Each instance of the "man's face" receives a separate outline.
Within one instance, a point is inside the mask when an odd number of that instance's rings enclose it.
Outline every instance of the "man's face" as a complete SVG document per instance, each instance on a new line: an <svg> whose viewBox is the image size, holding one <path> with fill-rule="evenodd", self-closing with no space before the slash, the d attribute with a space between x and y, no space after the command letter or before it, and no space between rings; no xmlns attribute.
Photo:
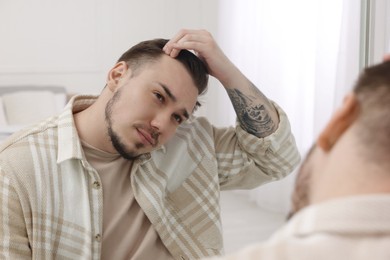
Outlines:
<svg viewBox="0 0 390 260"><path fill-rule="evenodd" d="M198 91L190 75L181 63L171 57L163 55L158 61L143 66L135 74L131 74L130 70L119 80L118 85L112 97L108 102L106 108L106 118L107 128L113 147L125 158L131 160L142 154L152 151L164 144L171 138L180 124L188 118L194 109L198 95Z"/></svg>

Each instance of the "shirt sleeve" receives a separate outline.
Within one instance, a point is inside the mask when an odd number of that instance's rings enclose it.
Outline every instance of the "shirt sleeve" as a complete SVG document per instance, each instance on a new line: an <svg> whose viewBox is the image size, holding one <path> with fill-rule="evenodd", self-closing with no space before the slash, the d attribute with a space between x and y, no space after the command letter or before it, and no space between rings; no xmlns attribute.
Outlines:
<svg viewBox="0 0 390 260"><path fill-rule="evenodd" d="M4 174L4 173L0 168L0 201L1 205L0 214L0 259L31 259L31 253L26 226L26 222L18 195L12 184L12 180Z"/></svg>
<svg viewBox="0 0 390 260"><path fill-rule="evenodd" d="M215 147L218 166L219 177L221 189L250 189L265 183L283 178L294 170L299 163L300 157L290 125L286 113L275 103L273 103L278 113L280 122L275 132L268 136L263 138L259 138L246 132L240 125L237 120L235 128L214 128L214 135Z"/></svg>

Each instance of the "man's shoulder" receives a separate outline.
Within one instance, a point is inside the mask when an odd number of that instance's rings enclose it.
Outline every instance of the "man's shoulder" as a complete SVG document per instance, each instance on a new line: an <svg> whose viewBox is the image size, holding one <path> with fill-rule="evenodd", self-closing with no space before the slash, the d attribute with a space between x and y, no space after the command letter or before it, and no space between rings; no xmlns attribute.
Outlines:
<svg viewBox="0 0 390 260"><path fill-rule="evenodd" d="M208 126L212 126L212 125L209 120L205 117L201 116L197 117L193 116L195 117L191 117L185 124L182 125L197 125Z"/></svg>
<svg viewBox="0 0 390 260"><path fill-rule="evenodd" d="M20 152L24 150L30 150L30 147L39 144L37 143L45 142L45 140L50 139L56 138L56 135L58 124L57 120L59 116L54 116L45 120L33 125L24 128L15 132L5 139L0 145L0 159L2 155L12 150L16 150ZM50 130L50 134L48 133Z"/></svg>
<svg viewBox="0 0 390 260"><path fill-rule="evenodd" d="M201 116L197 117L193 117L181 125L179 126L178 130L181 131L188 131L189 129L207 131L215 131L216 129L220 129L222 130L234 128L234 126L233 125L227 126L222 126L216 125L210 122L208 118Z"/></svg>

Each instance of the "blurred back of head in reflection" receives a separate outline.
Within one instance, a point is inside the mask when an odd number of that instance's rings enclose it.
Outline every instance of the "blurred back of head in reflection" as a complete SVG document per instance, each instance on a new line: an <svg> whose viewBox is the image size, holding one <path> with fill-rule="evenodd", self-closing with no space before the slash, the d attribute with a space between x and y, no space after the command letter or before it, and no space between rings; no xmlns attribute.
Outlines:
<svg viewBox="0 0 390 260"><path fill-rule="evenodd" d="M365 69L358 79L352 92L346 95L339 109L335 112L315 143L309 151L298 172L292 199L292 209L287 223L265 242L253 245L223 259L312 259L316 257L322 259L390 259L390 95L390 55L389 60Z"/></svg>
<svg viewBox="0 0 390 260"><path fill-rule="evenodd" d="M292 199L292 215L306 205L325 201L333 198L363 194L390 193L390 67L390 61L386 61L378 65L366 68L359 78L352 93L348 94L340 108L336 111L317 141L309 151L299 170Z"/></svg>

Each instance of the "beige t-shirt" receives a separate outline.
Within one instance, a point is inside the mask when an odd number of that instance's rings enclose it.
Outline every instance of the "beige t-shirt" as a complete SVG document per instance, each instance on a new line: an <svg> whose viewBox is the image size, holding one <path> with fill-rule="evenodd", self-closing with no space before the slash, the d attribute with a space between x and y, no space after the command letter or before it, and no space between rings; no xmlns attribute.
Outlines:
<svg viewBox="0 0 390 260"><path fill-rule="evenodd" d="M173 258L160 239L147 217L144 213L135 199L131 188L130 177L132 162L123 158L118 154L109 153L99 150L84 142L82 142L83 149L87 160L97 171L101 179L103 190L103 234L101 255L101 259L143 259L164 260Z"/></svg>

